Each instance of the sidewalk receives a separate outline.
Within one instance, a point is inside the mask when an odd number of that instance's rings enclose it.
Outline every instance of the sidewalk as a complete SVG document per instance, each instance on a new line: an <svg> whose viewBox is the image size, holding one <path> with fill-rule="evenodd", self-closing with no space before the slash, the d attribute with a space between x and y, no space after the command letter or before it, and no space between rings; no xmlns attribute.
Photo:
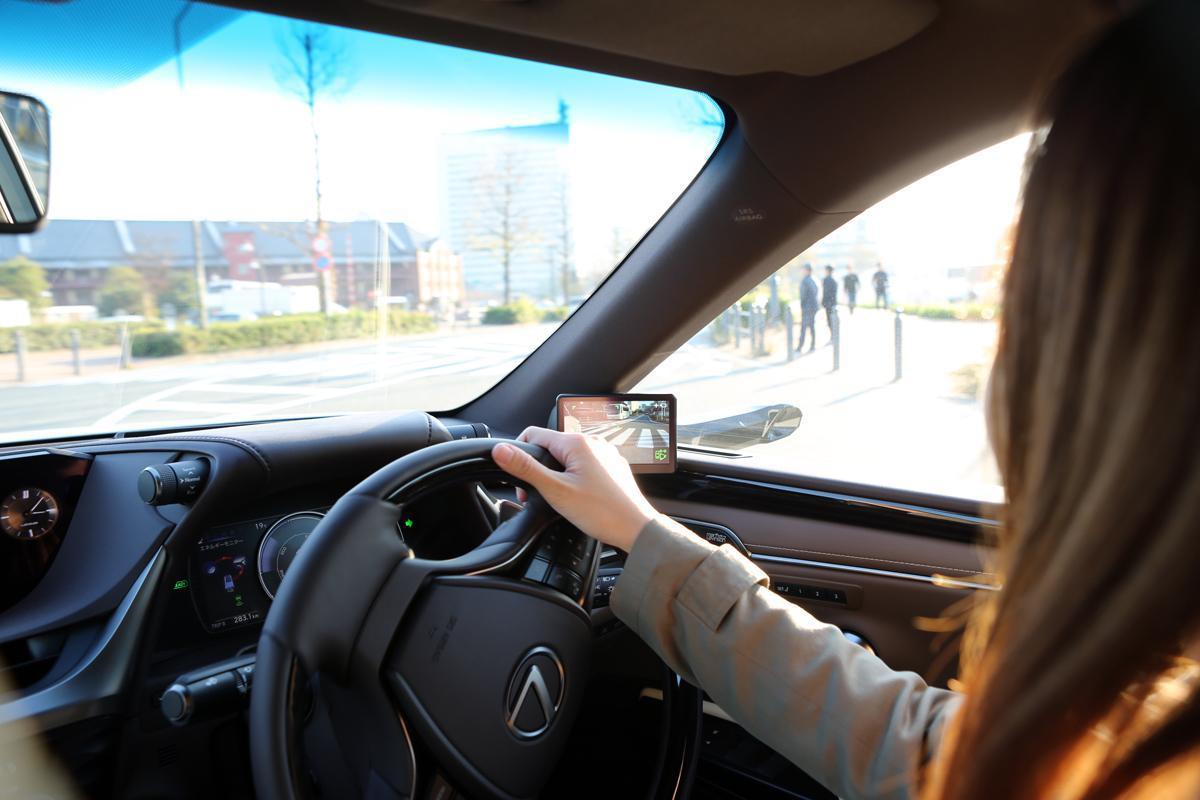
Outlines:
<svg viewBox="0 0 1200 800"><path fill-rule="evenodd" d="M154 358L134 358L127 373L138 370L155 369L176 369L190 365L212 364L235 359L256 358L269 358L282 355L319 354L357 348L379 342L378 338L358 338L237 350L218 353L200 353ZM0 354L0 386L19 386L76 377L72 350L28 351L25 357L25 382L18 381L17 357L15 353ZM120 347L115 345L81 350L82 369L79 377L81 381L101 375L110 376L120 374ZM390 336L383 341L387 344L403 341L423 341L451 336L455 338L496 334L497 326L444 326L433 332L427 333ZM507 328L542 327L538 326L503 326Z"/></svg>
<svg viewBox="0 0 1200 800"><path fill-rule="evenodd" d="M981 388L993 355L996 332L995 323L902 318L902 379L895 381L894 313L861 308L852 316L841 308L841 370L832 371L833 353L823 311L817 320L817 347L787 363L783 330L767 334L768 356L753 359L744 339L741 349L715 346L699 336L662 364L638 390L673 392L678 398L681 423L701 421L772 403L791 403L802 410L803 419L795 435L752 450L759 462L809 474L970 496L993 493L996 479L986 435Z"/></svg>

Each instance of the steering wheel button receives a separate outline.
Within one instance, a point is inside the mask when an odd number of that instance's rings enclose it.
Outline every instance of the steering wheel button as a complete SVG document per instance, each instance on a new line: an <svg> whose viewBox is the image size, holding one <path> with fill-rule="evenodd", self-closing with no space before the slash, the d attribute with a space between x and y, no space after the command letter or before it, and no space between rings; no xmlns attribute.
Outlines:
<svg viewBox="0 0 1200 800"><path fill-rule="evenodd" d="M567 569L560 567L554 567L547 582L551 586L556 589L573 598L579 597L582 590L582 579L575 573Z"/></svg>
<svg viewBox="0 0 1200 800"><path fill-rule="evenodd" d="M551 531L544 536L537 552L537 557L549 560L553 560L560 543L560 538L556 532Z"/></svg>
<svg viewBox="0 0 1200 800"><path fill-rule="evenodd" d="M544 581L549 570L550 566L549 562L540 558L535 558L530 564L526 572L524 577L528 580L540 583Z"/></svg>
<svg viewBox="0 0 1200 800"><path fill-rule="evenodd" d="M569 551L563 557L560 561L562 566L578 574L584 571L583 567L586 562L586 557Z"/></svg>

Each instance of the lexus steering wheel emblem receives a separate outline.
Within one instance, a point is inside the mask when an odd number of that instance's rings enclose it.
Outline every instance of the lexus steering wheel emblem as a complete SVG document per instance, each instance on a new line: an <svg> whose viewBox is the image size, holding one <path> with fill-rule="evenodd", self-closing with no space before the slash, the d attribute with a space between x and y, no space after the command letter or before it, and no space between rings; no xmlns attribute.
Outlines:
<svg viewBox="0 0 1200 800"><path fill-rule="evenodd" d="M506 722L509 729L518 737L524 739L537 738L549 729L558 711L564 694L565 682L565 671L562 662L554 652L546 647L537 647L530 650L522 660L510 679L506 700Z"/></svg>

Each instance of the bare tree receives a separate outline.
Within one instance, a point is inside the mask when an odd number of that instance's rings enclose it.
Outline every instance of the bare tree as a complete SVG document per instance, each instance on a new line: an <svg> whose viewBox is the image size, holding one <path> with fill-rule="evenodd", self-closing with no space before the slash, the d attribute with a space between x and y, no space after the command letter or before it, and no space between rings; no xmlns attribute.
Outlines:
<svg viewBox="0 0 1200 800"><path fill-rule="evenodd" d="M325 222L323 217L319 126L316 110L320 98L340 95L347 91L354 82L353 65L344 47L329 29L311 24L298 23L291 26L287 34L279 38L278 44L282 60L275 68L275 80L282 89L300 99L308 108L313 151L316 234L325 233ZM322 311L328 312L329 304L327 280L323 274L318 281Z"/></svg>
<svg viewBox="0 0 1200 800"><path fill-rule="evenodd" d="M481 172L473 178L473 187L477 201L477 214L469 223L469 247L491 251L501 263L504 305L511 302L512 265L516 254L523 248L538 242L540 238L529 223L522 202L526 177L520 155L512 150L505 150L497 155L489 169Z"/></svg>
<svg viewBox="0 0 1200 800"><path fill-rule="evenodd" d="M554 253L559 271L562 300L564 306L569 304L573 286L575 282L570 219L569 184L564 174L558 184L557 204L559 230L554 249Z"/></svg>
<svg viewBox="0 0 1200 800"><path fill-rule="evenodd" d="M632 248L632 243L627 233L619 225L613 225L611 233L611 262L610 267L614 267L622 262L628 254Z"/></svg>

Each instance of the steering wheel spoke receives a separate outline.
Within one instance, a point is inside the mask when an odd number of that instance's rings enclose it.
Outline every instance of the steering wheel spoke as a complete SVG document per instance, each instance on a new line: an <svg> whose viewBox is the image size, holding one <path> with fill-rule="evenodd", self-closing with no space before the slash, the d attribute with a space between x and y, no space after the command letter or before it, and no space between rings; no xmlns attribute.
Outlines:
<svg viewBox="0 0 1200 800"><path fill-rule="evenodd" d="M312 681L313 707L301 733L308 771L322 796L333 797L349 796L410 798L416 795L418 768L416 753L410 733L381 686L347 686L319 674Z"/></svg>

